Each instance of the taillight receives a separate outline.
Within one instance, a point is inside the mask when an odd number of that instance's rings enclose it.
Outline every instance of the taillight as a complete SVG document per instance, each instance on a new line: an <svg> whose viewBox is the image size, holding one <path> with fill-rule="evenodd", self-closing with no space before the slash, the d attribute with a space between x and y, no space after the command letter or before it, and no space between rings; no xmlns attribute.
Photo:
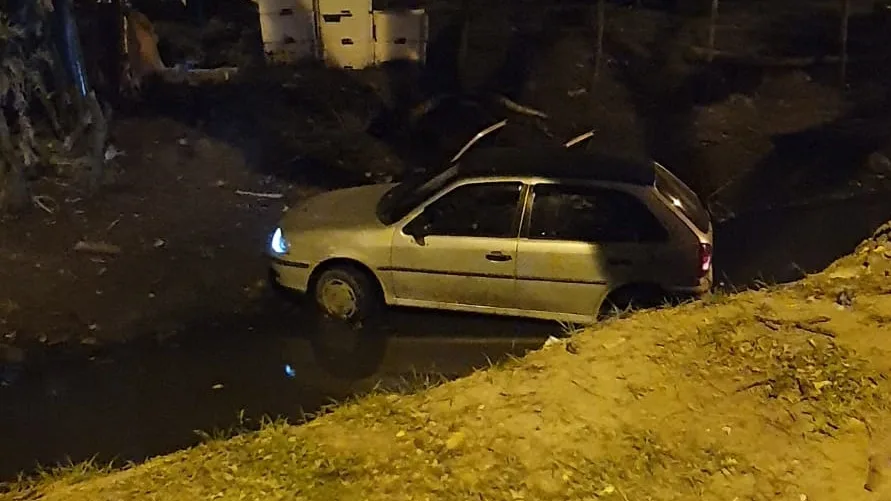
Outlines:
<svg viewBox="0 0 891 501"><path fill-rule="evenodd" d="M701 243L699 247L699 261L700 265L699 276L701 278L706 276L709 272L711 268L712 262L712 254L713 252L712 245L707 243Z"/></svg>

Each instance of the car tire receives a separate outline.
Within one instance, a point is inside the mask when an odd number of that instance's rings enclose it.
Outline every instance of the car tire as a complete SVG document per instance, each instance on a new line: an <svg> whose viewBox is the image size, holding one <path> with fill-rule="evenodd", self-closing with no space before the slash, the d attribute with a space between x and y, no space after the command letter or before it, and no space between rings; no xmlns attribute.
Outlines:
<svg viewBox="0 0 891 501"><path fill-rule="evenodd" d="M622 287L610 293L601 306L600 311L600 318L606 318L621 317L634 310L651 308L662 305L666 296L662 289L654 285L640 284L642 285L631 285Z"/></svg>
<svg viewBox="0 0 891 501"><path fill-rule="evenodd" d="M351 266L335 266L323 271L313 283L313 296L317 307L323 316L361 327L378 318L382 305L382 300L379 289L373 278L369 276L367 272Z"/></svg>

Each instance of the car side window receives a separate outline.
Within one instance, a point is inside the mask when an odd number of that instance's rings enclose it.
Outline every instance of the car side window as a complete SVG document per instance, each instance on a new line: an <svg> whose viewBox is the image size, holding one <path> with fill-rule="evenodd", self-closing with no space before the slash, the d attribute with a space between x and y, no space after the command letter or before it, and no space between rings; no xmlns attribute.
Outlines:
<svg viewBox="0 0 891 501"><path fill-rule="evenodd" d="M596 243L639 242L658 242L667 240L667 231L641 200L628 193L613 189L557 184L541 184L534 187L534 195L529 230L529 239L576 241Z"/></svg>
<svg viewBox="0 0 891 501"><path fill-rule="evenodd" d="M426 218L429 235L504 238L516 237L516 227L517 211L523 184L516 182L494 182L464 185L454 189L428 206L420 217Z"/></svg>

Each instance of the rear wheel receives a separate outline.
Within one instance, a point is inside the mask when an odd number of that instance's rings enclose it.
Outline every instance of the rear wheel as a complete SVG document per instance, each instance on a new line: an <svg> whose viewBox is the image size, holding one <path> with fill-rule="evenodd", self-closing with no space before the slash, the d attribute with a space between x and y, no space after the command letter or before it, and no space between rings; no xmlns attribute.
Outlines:
<svg viewBox="0 0 891 501"><path fill-rule="evenodd" d="M630 285L622 287L610 293L603 303L600 309L600 318L608 318L622 316L635 310L651 308L659 306L663 304L667 297L664 291L656 285L642 284L638 285Z"/></svg>

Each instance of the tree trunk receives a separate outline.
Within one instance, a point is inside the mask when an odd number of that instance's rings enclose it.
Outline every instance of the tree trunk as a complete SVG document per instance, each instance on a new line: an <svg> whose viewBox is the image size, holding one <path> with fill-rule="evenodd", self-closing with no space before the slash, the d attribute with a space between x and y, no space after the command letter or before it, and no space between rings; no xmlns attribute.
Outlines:
<svg viewBox="0 0 891 501"><path fill-rule="evenodd" d="M22 210L28 204L27 186L25 179L24 168L13 143L9 128L4 118L0 122L0 211L16 212Z"/></svg>
<svg viewBox="0 0 891 501"><path fill-rule="evenodd" d="M719 0L712 0L711 3L710 19L708 31L708 40L707 44L710 52L708 58L709 63L713 62L716 40L716 27L718 15Z"/></svg>
<svg viewBox="0 0 891 501"><path fill-rule="evenodd" d="M598 0L596 16L596 49L594 65L594 82L599 80L603 62L603 45L605 26L605 0Z"/></svg>
<svg viewBox="0 0 891 501"><path fill-rule="evenodd" d="M89 114L91 122L88 153L90 164L90 177L89 181L92 189L97 189L100 185L104 174L105 156L105 147L108 135L108 125L107 120L96 96L94 91L87 96L87 111Z"/></svg>
<svg viewBox="0 0 891 501"><path fill-rule="evenodd" d="M459 42L459 47L457 53L457 69L459 77L458 81L463 85L465 73L467 57L469 48L469 39L471 22L470 5L469 0L462 0L461 11L461 20L462 24Z"/></svg>
<svg viewBox="0 0 891 501"><path fill-rule="evenodd" d="M841 8L840 31L839 35L840 49L839 76L839 84L843 90L846 85L846 80L848 57L848 26L850 14L850 0L841 0L842 3Z"/></svg>
<svg viewBox="0 0 891 501"><path fill-rule="evenodd" d="M101 75L104 85L96 85L96 89L102 99L116 102L122 89L122 79L124 68L124 48L123 9L121 0L112 0L108 2L96 3L97 17L95 26L100 33L93 34L93 43L91 47L98 51L99 58L98 71Z"/></svg>
<svg viewBox="0 0 891 501"><path fill-rule="evenodd" d="M72 11L71 0L53 0L54 9L52 15L54 19L54 31L56 44L69 78L72 85L81 99L85 99L90 88L86 73L84 59L77 26Z"/></svg>
<svg viewBox="0 0 891 501"><path fill-rule="evenodd" d="M186 7L192 21L196 26L203 27L206 23L205 7L204 0L187 0Z"/></svg>

